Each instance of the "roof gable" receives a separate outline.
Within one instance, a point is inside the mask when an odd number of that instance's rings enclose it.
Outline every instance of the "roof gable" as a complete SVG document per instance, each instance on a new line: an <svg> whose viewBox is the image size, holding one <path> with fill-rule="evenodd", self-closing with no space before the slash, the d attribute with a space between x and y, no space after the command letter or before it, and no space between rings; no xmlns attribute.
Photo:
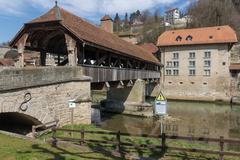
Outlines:
<svg viewBox="0 0 240 160"><path fill-rule="evenodd" d="M130 56L153 63L157 64L161 64L160 63L157 59L157 58L152 55L147 53L145 50L138 46L132 44L121 39L117 36L113 34L107 32L95 26L75 15L57 6L53 8L45 14L31 21L30 23L40 23L53 21L57 21L59 20L61 24L62 25L71 32L77 37L81 40L83 40L115 51ZM60 14L61 20L57 19L57 15Z"/></svg>

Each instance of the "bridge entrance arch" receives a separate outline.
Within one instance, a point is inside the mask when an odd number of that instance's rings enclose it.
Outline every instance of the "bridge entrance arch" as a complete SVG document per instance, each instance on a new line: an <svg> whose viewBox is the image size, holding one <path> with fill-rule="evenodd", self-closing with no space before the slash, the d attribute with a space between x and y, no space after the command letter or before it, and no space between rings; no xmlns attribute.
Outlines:
<svg viewBox="0 0 240 160"><path fill-rule="evenodd" d="M15 112L9 112L5 113L0 113L0 130L16 133L25 135L31 132L32 128L33 125L37 125L42 124L39 120L35 118L30 115L24 114L25 113Z"/></svg>

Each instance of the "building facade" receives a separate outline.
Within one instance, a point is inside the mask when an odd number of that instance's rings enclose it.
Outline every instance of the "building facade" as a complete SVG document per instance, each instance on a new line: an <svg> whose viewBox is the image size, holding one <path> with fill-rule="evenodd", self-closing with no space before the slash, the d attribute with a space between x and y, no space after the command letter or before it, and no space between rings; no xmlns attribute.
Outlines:
<svg viewBox="0 0 240 160"><path fill-rule="evenodd" d="M230 50L233 44L237 42L235 31L228 26L217 26L219 27L214 27L169 31L167 31L160 36L158 40L158 45L161 51L162 63L164 64L165 68L163 72L163 90L166 96L171 99L193 100L208 101L229 101L231 97L230 87L231 85L231 76L229 68L230 64Z"/></svg>
<svg viewBox="0 0 240 160"><path fill-rule="evenodd" d="M174 24L176 19L180 19L180 10L177 8L169 10L168 9L165 13L165 18L164 16L165 23L167 23L173 25Z"/></svg>

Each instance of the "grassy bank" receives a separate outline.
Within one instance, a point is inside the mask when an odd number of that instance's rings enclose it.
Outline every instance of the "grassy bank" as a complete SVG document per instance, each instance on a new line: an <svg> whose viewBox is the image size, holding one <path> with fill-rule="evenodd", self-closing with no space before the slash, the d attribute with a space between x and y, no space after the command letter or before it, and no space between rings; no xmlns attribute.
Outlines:
<svg viewBox="0 0 240 160"><path fill-rule="evenodd" d="M146 149L140 149L136 147L123 147L122 149L123 153L122 158L118 158L113 154L112 154L115 150L115 146L111 145L103 144L102 145L92 144L81 146L76 143L77 145L65 143L58 143L57 147L54 147L47 143L43 143L43 139L51 139L51 133L41 136L38 141L32 141L15 138L0 134L0 160L47 160L51 159L56 160L64 160L93 159L99 159L103 160L114 159L123 159L124 155L130 155L134 157L153 157L157 158L161 157L164 159L168 160L191 159L207 160L212 159L218 159L218 156L209 155L203 154L189 154L178 152L167 152L164 157L161 154L160 150ZM182 141L168 140L166 145L178 147L192 148L207 149L216 150L219 148L217 146L201 143L190 143ZM137 138L121 137L121 141L136 144L160 145L160 139L147 138L147 139L136 137ZM107 135L100 135L86 134L84 138L89 139L115 141L115 136ZM74 129L81 129L95 131L105 131L97 127L90 125L76 125L74 126L66 126L63 128ZM80 138L80 134L76 133L72 135L65 133L61 132L57 132L57 136ZM223 159L236 160L240 160L240 158L232 158L227 157ZM106 151L110 151L107 154Z"/></svg>
<svg viewBox="0 0 240 160"><path fill-rule="evenodd" d="M33 141L25 140L4 135L0 134L0 159L3 160L66 160L91 159L89 160L96 159L109 160L116 159L118 158L113 157L109 157L103 154L101 154L90 148L86 147L78 147L66 144L61 144L56 147L52 147L51 145L45 143Z"/></svg>
<svg viewBox="0 0 240 160"><path fill-rule="evenodd" d="M167 146L181 147L188 148L194 148L208 150L219 150L219 148L218 144L209 144L203 142L197 143L178 140L167 140ZM123 153L134 155L134 157L152 157L157 158L162 157L162 154L160 148L159 150L149 149L151 148L145 149L140 149L136 147L127 147L123 146L122 149ZM182 159L217 159L220 157L214 155L198 154L194 154L190 153L188 154L180 152L173 152L171 151L166 153L164 159L177 159L175 160ZM161 144L161 140L156 138L149 138L133 137L129 137L121 136L121 142L129 143L139 145L139 144L152 145L159 145ZM112 135L107 135L89 134L85 134L85 139L103 140L106 141L116 141L116 136ZM70 129L81 130L81 129L93 131L107 131L100 128L90 125L76 125L72 126L66 126L63 128ZM111 145L103 144L100 146L96 144L90 144L87 146L91 148L98 147L102 147L110 151L115 151L115 146ZM72 135L67 134L69 133L57 132L57 136L66 137L80 138L81 137L80 133L75 133ZM229 157L225 157L225 159L234 160L240 160L240 158ZM44 136L40 138L52 137L51 136L50 134L49 134Z"/></svg>

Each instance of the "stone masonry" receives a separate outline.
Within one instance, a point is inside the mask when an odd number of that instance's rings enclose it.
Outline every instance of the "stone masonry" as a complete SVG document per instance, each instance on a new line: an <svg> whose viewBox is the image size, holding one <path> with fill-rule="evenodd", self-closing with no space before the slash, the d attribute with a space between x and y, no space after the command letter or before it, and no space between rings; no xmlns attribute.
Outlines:
<svg viewBox="0 0 240 160"><path fill-rule="evenodd" d="M74 124L81 123L87 124L91 123L91 106L90 83L91 79L81 74L82 72L80 67L59 67L53 68L43 67L41 68L24 68L20 69L12 68L6 68L0 71L0 113L18 113L26 115L30 117L36 123L44 123L49 122L55 120L59 120L61 126L63 125L71 123L71 110L68 106L68 100L75 100L76 106L74 110Z"/></svg>
<svg viewBox="0 0 240 160"><path fill-rule="evenodd" d="M226 101L230 101L231 96L230 93L230 75L229 71L230 59L230 55L228 51L228 44L214 44L216 45L178 46L170 47L166 47L163 51L163 62L166 67L164 72L165 76L162 77L163 91L167 98L172 99L190 100L209 101L216 101L221 100ZM189 70L192 69L189 65L189 61L195 61L195 66L194 68L196 73L193 77L189 74ZM171 70L173 69L179 70L179 75L167 75L165 70ZM167 66L167 61L176 61L180 63L176 68ZM204 67L204 60L208 60L212 63L209 67ZM207 59L204 57L204 53L208 51L211 53L211 57ZM194 59L189 58L189 52L194 52L196 56ZM179 58L174 60L173 55L174 53L179 53ZM204 70L209 68L210 72L210 75L205 75Z"/></svg>

